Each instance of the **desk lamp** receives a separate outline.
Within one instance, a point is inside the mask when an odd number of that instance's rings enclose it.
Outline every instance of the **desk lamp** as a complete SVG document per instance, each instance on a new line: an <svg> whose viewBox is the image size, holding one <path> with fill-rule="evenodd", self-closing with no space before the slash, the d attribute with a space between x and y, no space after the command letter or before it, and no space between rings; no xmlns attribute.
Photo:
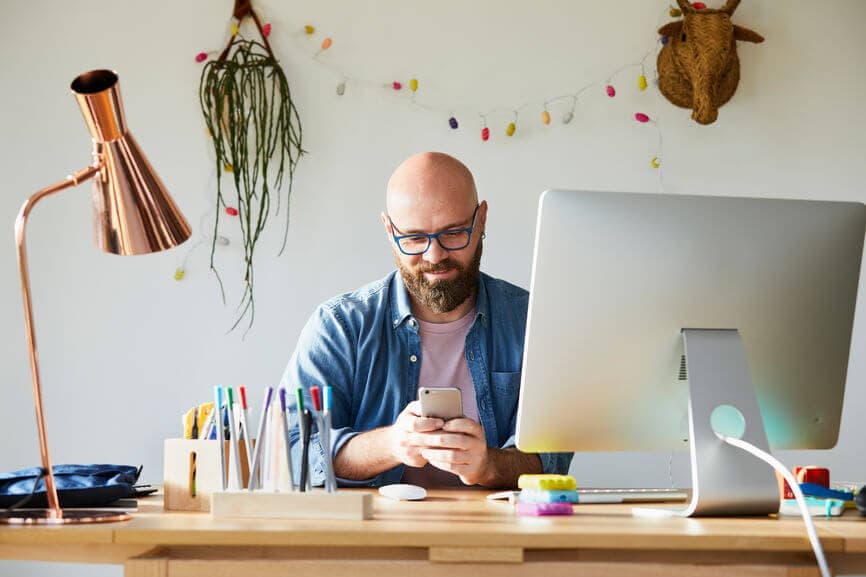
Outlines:
<svg viewBox="0 0 866 577"><path fill-rule="evenodd" d="M16 221L16 239L23 298L25 327L29 354L38 432L48 509L10 511L0 518L0 522L10 524L55 524L105 522L127 520L129 516L122 513L99 511L63 510L60 506L49 454L33 322L25 238L25 227L29 213L42 198L92 179L94 183L93 200L95 241L99 249L112 254L127 255L147 254L175 247L190 237L190 227L127 128L116 73L109 70L93 70L77 77L71 84L72 91L83 114L93 142L93 161L91 165L69 176L65 180L38 191L23 203Z"/></svg>

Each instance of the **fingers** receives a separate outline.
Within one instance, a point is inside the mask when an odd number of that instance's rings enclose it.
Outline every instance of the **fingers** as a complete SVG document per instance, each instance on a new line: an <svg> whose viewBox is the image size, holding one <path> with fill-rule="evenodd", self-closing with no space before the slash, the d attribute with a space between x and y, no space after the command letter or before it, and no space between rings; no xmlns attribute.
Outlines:
<svg viewBox="0 0 866 577"><path fill-rule="evenodd" d="M416 401L411 402L405 407L404 412L408 413L416 417L421 417L421 406L420 401Z"/></svg>
<svg viewBox="0 0 866 577"><path fill-rule="evenodd" d="M423 449L419 452L423 458L438 468L454 472L449 468L445 468L439 465L453 466L451 465L466 465L470 464L471 454L467 451L451 449Z"/></svg>
<svg viewBox="0 0 866 577"><path fill-rule="evenodd" d="M477 437L484 438L484 431L480 424L473 420L465 417L461 418L452 419L444 423L442 429L447 432L454 433L460 433Z"/></svg>
<svg viewBox="0 0 866 577"><path fill-rule="evenodd" d="M457 433L443 433L439 431L432 433L414 433L409 436L409 443L414 446L424 448L441 448L467 450L472 448L476 440L466 435Z"/></svg>
<svg viewBox="0 0 866 577"><path fill-rule="evenodd" d="M417 417L412 420L409 430L418 433L425 433L435 431L442 429L445 423L442 419L425 417Z"/></svg>

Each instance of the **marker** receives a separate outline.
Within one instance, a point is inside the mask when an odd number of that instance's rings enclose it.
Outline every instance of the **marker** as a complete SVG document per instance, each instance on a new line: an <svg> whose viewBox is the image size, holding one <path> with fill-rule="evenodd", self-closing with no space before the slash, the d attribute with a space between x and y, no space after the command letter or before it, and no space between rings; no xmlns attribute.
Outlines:
<svg viewBox="0 0 866 577"><path fill-rule="evenodd" d="M257 477L261 462L263 442L267 421L268 410L272 401L273 388L269 386L265 388L265 398L262 409L257 438L259 440L256 444L254 457L248 483L248 490L251 491L258 487Z"/></svg>
<svg viewBox="0 0 866 577"><path fill-rule="evenodd" d="M295 487L293 477L293 473L291 459L291 448L288 424L290 413L288 410L286 399L286 389L281 387L279 390L280 403L282 414L282 419L284 440L288 474L288 485L290 491L295 491Z"/></svg>
<svg viewBox="0 0 866 577"><path fill-rule="evenodd" d="M234 483L230 483L230 488L238 490L243 487L242 478L242 472L240 462L238 434L238 429L235 416L235 405L234 400L233 387L227 387L228 399L228 415L230 435L230 450L234 465L235 474L233 479Z"/></svg>
<svg viewBox="0 0 866 577"><path fill-rule="evenodd" d="M249 418L248 413L248 406L245 386L240 386L239 388L241 404L241 409L238 414L240 425L240 429L239 433L244 442L246 453L246 458L249 471L252 467L252 454L250 442L250 433L248 427Z"/></svg>
<svg viewBox="0 0 866 577"><path fill-rule="evenodd" d="M312 426L310 411L303 406L303 390L300 386L297 391L299 418L299 427L302 440L302 451L300 481L300 492L306 491L308 482L308 464L310 435Z"/></svg>
<svg viewBox="0 0 866 577"><path fill-rule="evenodd" d="M226 490L226 471L224 439L224 431L221 423L222 419L222 388L219 386L215 386L215 402L214 413L219 416L220 425L216 426L217 432L217 439L219 447L220 467L220 485L223 492Z"/></svg>
<svg viewBox="0 0 866 577"><path fill-rule="evenodd" d="M335 492L337 488L330 438L331 426L332 386L326 385L323 389L323 423L321 427L320 434L324 434L324 449L326 457L326 466L327 486L326 488L328 492Z"/></svg>

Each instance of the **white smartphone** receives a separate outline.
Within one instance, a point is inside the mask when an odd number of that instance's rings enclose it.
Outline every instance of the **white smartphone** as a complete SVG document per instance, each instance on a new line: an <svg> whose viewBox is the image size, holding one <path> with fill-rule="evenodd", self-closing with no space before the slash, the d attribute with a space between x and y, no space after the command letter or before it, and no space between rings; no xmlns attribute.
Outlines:
<svg viewBox="0 0 866 577"><path fill-rule="evenodd" d="M419 387L419 399L421 407L421 415L425 417L432 417L447 420L463 416L462 405L462 397L461 390L456 387Z"/></svg>

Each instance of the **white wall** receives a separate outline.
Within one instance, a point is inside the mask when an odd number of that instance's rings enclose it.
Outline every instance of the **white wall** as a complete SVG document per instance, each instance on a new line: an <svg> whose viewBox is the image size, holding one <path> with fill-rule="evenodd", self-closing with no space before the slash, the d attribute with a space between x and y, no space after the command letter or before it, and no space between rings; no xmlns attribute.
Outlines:
<svg viewBox="0 0 866 577"><path fill-rule="evenodd" d="M741 44L742 77L739 89L713 126L700 127L651 89L639 94L633 69L614 78L619 94L611 101L598 89L586 95L571 125L541 125L538 102L610 76L620 66L639 60L653 44L668 3L648 0L511 2L261 1L253 3L275 26L271 40L284 65L303 120L306 156L297 174L288 250L275 258L282 232L278 218L257 254L257 322L244 341L239 331L227 335L240 287L238 242L218 254L230 304L223 307L214 278L207 270L208 246L201 246L190 256L186 279L179 284L171 277L188 249L129 260L101 254L91 248L89 186L63 193L37 207L29 231L33 295L53 461L144 463L143 481L161 482L162 439L178 435L181 411L209 398L212 384L246 385L254 390L276 383L307 315L325 298L385 274L392 264L378 219L386 177L405 156L424 149L449 151L470 165L491 208L484 266L488 272L528 286L536 196L549 186L658 192L661 183L647 161L656 154L654 132L630 119L638 109L658 118L664 134L664 191L864 201L866 144L863 118L866 3L855 0L829 2L746 0L734 20L768 37L764 45ZM4 385L0 413L6 435L0 454L0 471L37 465L38 455L12 228L17 209L30 193L89 163L89 138L67 85L78 73L103 66L119 71L130 126L197 231L206 236L212 199L211 158L196 95L201 67L192 60L198 51L222 49L231 1L150 2L81 0L72 3L42 0L6 3L0 40L0 167L5 180L0 205L8 242L0 244L0 368ZM787 463L830 465L834 479L866 480L866 467L856 447L866 431L857 414L866 403L865 316L856 325L840 445L831 452L782 454ZM491 118L492 142L479 141L477 117L464 111L459 132L447 128L447 115L423 112L386 90L349 84L344 98L334 94L339 75L310 57L324 34L334 37L334 46L319 59L354 76L384 82L419 77L419 102L478 111L535 102L524 110L515 137L503 136L505 116ZM577 455L574 470L586 484L667 484L667 455L602 455ZM674 457L674 483L689 482L684 459ZM298 32L308 22L322 31L311 42ZM224 232L236 242L237 230Z"/></svg>

